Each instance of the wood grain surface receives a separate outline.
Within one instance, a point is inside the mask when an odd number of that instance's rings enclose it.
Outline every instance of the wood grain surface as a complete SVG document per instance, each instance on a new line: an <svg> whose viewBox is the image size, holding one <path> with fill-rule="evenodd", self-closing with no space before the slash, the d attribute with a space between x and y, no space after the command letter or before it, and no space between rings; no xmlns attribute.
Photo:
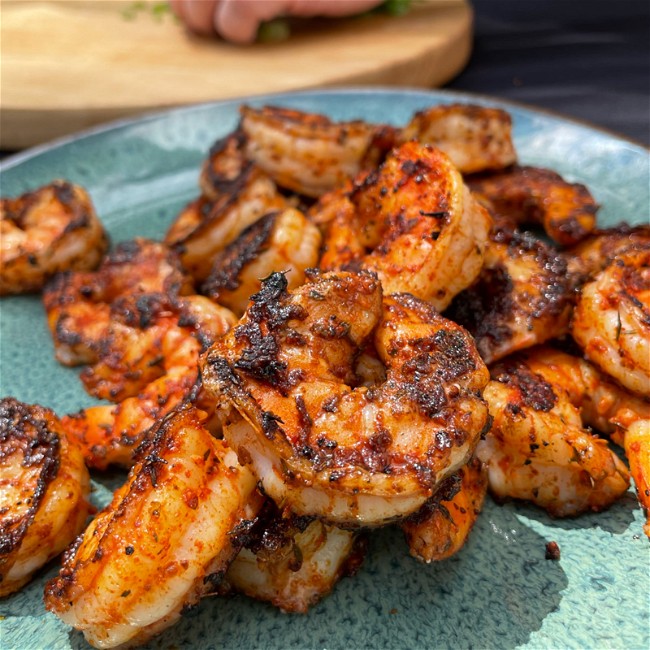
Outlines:
<svg viewBox="0 0 650 650"><path fill-rule="evenodd" d="M472 13L466 0L432 0L416 3L405 16L365 15L351 18L294 21L288 40L240 47L218 39L193 36L168 12L157 11L160 1L124 2L116 0L72 1L0 0L1 38L0 147L13 149L26 147L108 120L172 106L274 92L340 85L372 85L436 87L451 79L467 62L471 46Z"/></svg>

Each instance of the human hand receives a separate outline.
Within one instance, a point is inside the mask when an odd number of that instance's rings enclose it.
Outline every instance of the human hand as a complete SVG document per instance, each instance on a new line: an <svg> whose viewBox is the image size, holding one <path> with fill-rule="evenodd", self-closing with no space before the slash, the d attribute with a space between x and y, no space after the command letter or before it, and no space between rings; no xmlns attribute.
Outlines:
<svg viewBox="0 0 650 650"><path fill-rule="evenodd" d="M225 39L237 43L250 43L254 41L261 23L282 16L341 16L357 14L382 4L382 0L170 0L172 11L193 31L203 34L218 34Z"/></svg>

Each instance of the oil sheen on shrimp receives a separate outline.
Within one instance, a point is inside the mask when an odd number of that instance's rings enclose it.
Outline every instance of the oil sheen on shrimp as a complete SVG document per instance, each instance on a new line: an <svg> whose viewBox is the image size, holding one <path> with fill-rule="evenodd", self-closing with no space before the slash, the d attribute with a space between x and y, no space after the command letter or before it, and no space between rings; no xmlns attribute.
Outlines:
<svg viewBox="0 0 650 650"><path fill-rule="evenodd" d="M465 179L470 188L490 210L497 221L503 219L520 224L540 224L551 239L563 246L571 246L586 238L596 227L596 213L599 207L587 188L583 184L566 182L558 173L547 169L525 166L515 166L501 172L484 174Z"/></svg>
<svg viewBox="0 0 650 650"><path fill-rule="evenodd" d="M356 179L351 192L341 192L335 218L328 224L320 266L326 270L362 268L377 274L386 293L408 292L421 299L429 301L439 310L444 309L454 296L473 282L481 270L491 221L486 211L472 198L459 173L444 154L438 150L410 141L392 152L378 171L364 174Z"/></svg>
<svg viewBox="0 0 650 650"><path fill-rule="evenodd" d="M566 387L564 380L571 375L558 372L558 363L570 363L570 357L541 346L508 358L493 367L491 372L493 379L484 391L494 421L490 433L478 445L477 456L487 464L490 490L496 497L529 500L556 517L574 516L586 511L599 511L609 506L628 490L629 480L627 468L610 448L606 440L595 435L585 428L584 412L574 405L576 389L572 386ZM604 415L605 404L600 402L601 417L615 417L615 413Z"/></svg>
<svg viewBox="0 0 650 650"><path fill-rule="evenodd" d="M48 279L60 271L73 270L90 270L98 265L108 247L108 237L87 193L82 187L63 181L55 181L50 184L13 199L5 198L0 199L0 295L15 294L39 291Z"/></svg>
<svg viewBox="0 0 650 650"><path fill-rule="evenodd" d="M408 517L401 525L412 556L425 563L447 559L458 552L466 542L482 508L488 485L486 470L480 460L475 458L444 481L436 493L414 514Z"/></svg>
<svg viewBox="0 0 650 650"><path fill-rule="evenodd" d="M289 208L283 211L268 213L247 228L220 253L215 256L211 273L203 284L201 292L240 315L245 311L250 295L259 292L261 279L276 271L285 273L289 288L294 288L304 281L304 271L317 265L320 253L321 233L298 209Z"/></svg>
<svg viewBox="0 0 650 650"><path fill-rule="evenodd" d="M367 544L365 536L357 531L346 530L309 517L299 517L286 513L280 513L272 502L268 502L248 535L244 546L228 569L225 580L235 590L255 599L269 602L283 611L304 613L332 590L340 578L351 575L357 571L363 560Z"/></svg>
<svg viewBox="0 0 650 650"><path fill-rule="evenodd" d="M436 106L416 113L400 134L401 141L416 140L422 143L431 145L443 151L462 174L468 174L488 170L499 170L514 164L517 158L512 138L512 121L510 115L504 110L475 105L451 104Z"/></svg>
<svg viewBox="0 0 650 650"><path fill-rule="evenodd" d="M71 272L59 274L44 288L43 300L51 333L53 338L57 360L64 365L75 365L98 362L100 350L105 347L112 316L112 304L127 297L135 301L139 296L152 294L170 296L192 293L192 285L182 268L178 256L162 244L143 238L137 238L133 240L119 243L95 272Z"/></svg>
<svg viewBox="0 0 650 650"><path fill-rule="evenodd" d="M242 231L266 214L287 207L287 201L279 192L274 182L258 167L242 156L239 134L235 133L214 145L208 159L204 164L201 181L205 193L185 207L169 228L165 236L165 242L178 252L186 269L198 283L204 281L210 273L215 256L238 237Z"/></svg>
<svg viewBox="0 0 650 650"><path fill-rule="evenodd" d="M482 357L488 365L516 351L568 334L571 317L576 297L575 289L582 277L581 273L570 273L567 257L557 250L528 233L519 231L503 223L491 229L483 268L477 280L467 289L456 296L445 315L467 328L474 337Z"/></svg>
<svg viewBox="0 0 650 650"><path fill-rule="evenodd" d="M114 398L120 394L123 399L115 405L92 406L62 418L63 426L82 448L87 466L103 470L109 465L131 466L133 453L149 430L157 421L185 402L192 401L212 412L214 407L201 390L198 374L198 358L218 337L226 332L236 320L232 313L203 296L188 296L179 299L169 312L155 319L144 332L135 331L147 343L132 356L129 344L138 344L138 339L127 326L123 328L122 346L116 347L106 360L96 366L86 379L97 396ZM139 373L141 367L148 368L149 372Z"/></svg>
<svg viewBox="0 0 650 650"><path fill-rule="evenodd" d="M90 491L90 479L79 450L69 442L59 420L51 410L40 406L25 404L11 397L0 399L0 598L17 590L29 581L35 571L63 551L82 530L91 509L88 499Z"/></svg>
<svg viewBox="0 0 650 650"><path fill-rule="evenodd" d="M224 437L253 468L265 491L280 507L289 506L296 514L320 516L333 523L352 525L377 525L415 512L433 493L441 481L467 462L488 420L487 407L479 395L489 375L469 335L462 328L440 316L432 306L409 295L382 296L381 285L371 273L310 274L308 283L288 294L284 275L274 274L266 280L238 326L217 342L203 359L202 372L204 384L219 399L229 400L240 413L224 426ZM386 369L386 382L375 387L355 386L354 359L372 342Z"/></svg>
<svg viewBox="0 0 650 650"><path fill-rule="evenodd" d="M642 396L650 397L650 243L626 251L616 256L614 260L590 282L583 286L574 314L571 330L573 337L584 351L586 357L628 389Z"/></svg>
<svg viewBox="0 0 650 650"><path fill-rule="evenodd" d="M115 492L112 502L96 518L65 554L60 574L47 583L45 594L46 608L83 634L94 647L105 648L142 643L178 620L183 609L195 605L201 596L214 590L240 546L238 531L254 518L262 502L252 473L240 465L234 452L204 429L201 415L191 407L183 409L160 423L150 442L142 451L141 460L133 467L125 484Z"/></svg>

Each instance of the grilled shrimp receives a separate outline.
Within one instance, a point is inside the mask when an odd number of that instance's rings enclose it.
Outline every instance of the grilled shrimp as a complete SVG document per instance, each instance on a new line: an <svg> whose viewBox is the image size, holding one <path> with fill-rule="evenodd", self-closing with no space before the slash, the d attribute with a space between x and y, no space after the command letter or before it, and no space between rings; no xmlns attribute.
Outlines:
<svg viewBox="0 0 650 650"><path fill-rule="evenodd" d="M411 141L394 150L377 172L367 173L356 180L352 191L340 195L339 202L352 204L346 208L342 205L328 226L320 266L325 270L362 268L377 273L386 294L408 292L421 299L429 301L439 310L444 309L455 295L472 283L481 270L490 222L487 212L474 201L457 171L442 152Z"/></svg>
<svg viewBox="0 0 650 650"><path fill-rule="evenodd" d="M379 525L414 512L431 496L441 481L467 462L486 424L489 414L480 393L489 376L467 332L439 315L433 307L409 295L382 296L381 285L372 274L340 273L308 275L308 283L288 294L285 276L275 273L266 280L239 324L215 344L202 360L203 383L219 399L229 400L244 418L232 415L224 428L224 437L253 468L265 491L281 508L286 505L297 514L321 516L329 522L350 525ZM354 359L372 341L386 369L386 381L377 387L355 386Z"/></svg>
<svg viewBox="0 0 650 650"><path fill-rule="evenodd" d="M634 481L639 501L646 514L646 524L643 531L650 539L650 419L639 419L632 423L625 433L624 442L624 447Z"/></svg>
<svg viewBox="0 0 650 650"><path fill-rule="evenodd" d="M191 283L185 275L176 254L163 245L146 239L136 238L135 240L121 243L107 256L95 272L70 272L57 275L44 289L43 300L54 343L57 361L65 365L75 365L98 362L100 350L106 346L111 319L111 307L114 302L127 296L134 300L146 294L161 294L172 297L193 292Z"/></svg>
<svg viewBox="0 0 650 650"><path fill-rule="evenodd" d="M447 559L459 551L465 543L482 508L487 490L487 476L484 466L478 459L474 458L470 462L444 481L434 496L429 499L421 509L401 523L401 527L404 532L412 556L426 563Z"/></svg>
<svg viewBox="0 0 650 650"><path fill-rule="evenodd" d="M336 123L323 115L307 113L290 109L267 106L259 109L244 105L241 110L241 129L246 136L245 149L247 156L268 174L281 186L310 197L317 197L339 185L365 168L377 163L396 141L397 131L391 127L383 125L375 126L360 120Z"/></svg>
<svg viewBox="0 0 650 650"><path fill-rule="evenodd" d="M237 533L255 516L262 503L252 472L239 465L235 453L205 430L199 413L192 408L185 408L161 422L130 473L126 484L117 490L111 503L96 518L65 554L60 574L47 583L45 591L45 607L82 633L93 646L102 648L141 643L177 621L183 608L191 606L217 585L241 545Z"/></svg>
<svg viewBox="0 0 650 650"><path fill-rule="evenodd" d="M108 247L108 238L103 226L96 214L90 198L84 188L63 181L54 182L14 199L0 198L0 295L15 294L39 291L50 277L61 271L70 270L90 270L97 266Z"/></svg>
<svg viewBox="0 0 650 650"><path fill-rule="evenodd" d="M357 571L362 562L366 547L366 538L355 531L345 530L309 517L299 517L288 514L282 515L271 502L267 502L262 515L248 535L244 546L228 569L226 580L233 589L256 599L269 602L283 611L304 613L332 590L338 580Z"/></svg>
<svg viewBox="0 0 650 650"><path fill-rule="evenodd" d="M89 377L96 382L93 386L95 394L102 397L120 395L128 388L127 396L115 405L101 405L89 407L62 419L63 426L82 448L88 466L99 469L115 464L129 467L132 463L133 453L154 423L183 403L191 400L212 414L213 406L198 384L198 356L207 349L216 338L227 331L236 319L229 311L201 296L190 296L179 299L176 314L166 316L158 326L152 325L145 333L151 332L156 341L147 340L145 357L136 359L137 364L129 365L130 359L117 357L110 359L114 363L95 366L96 375ZM138 378L138 367L147 365L147 359L156 369L155 378L147 374L149 381L136 395L133 387L140 387L141 381L133 381L128 385L121 374ZM125 335L125 343L129 344L129 336ZM126 347L127 356L130 350Z"/></svg>
<svg viewBox="0 0 650 650"><path fill-rule="evenodd" d="M477 280L467 289L456 296L445 315L465 327L475 337L478 350L487 365L514 352L567 334L576 297L575 289L582 278L581 273L569 273L567 257L528 233L518 231L502 224L491 229L483 268Z"/></svg>
<svg viewBox="0 0 650 650"><path fill-rule="evenodd" d="M516 223L537 223L542 225L547 235L556 242L565 246L571 246L588 236L595 229L598 206L589 191L584 185L567 183L559 174L547 169L532 167L516 166L502 172L480 175L465 179L470 188L480 201L486 205L497 221L502 219Z"/></svg>
<svg viewBox="0 0 650 650"><path fill-rule="evenodd" d="M624 223L611 228L594 230L591 235L572 248L568 252L575 266L576 272L582 273L585 278L590 279L607 266L620 255L631 250L642 249L650 246L650 226L646 225L632 226Z"/></svg>
<svg viewBox="0 0 650 650"><path fill-rule="evenodd" d="M626 404L624 392L609 381L598 385L599 374L586 362L542 346L508 358L491 369L493 379L483 393L494 419L490 434L477 447L477 456L487 464L490 490L495 496L530 500L556 517L574 516L586 511L599 511L609 506L627 490L629 483L628 469L609 448L606 440L590 433L583 425L603 421L615 424L630 417L628 407L646 408L640 399ZM592 394L585 393L584 388L598 389Z"/></svg>
<svg viewBox="0 0 650 650"><path fill-rule="evenodd" d="M242 231L267 213L287 208L287 201L279 192L274 182L254 164L242 158L236 133L219 142L212 148L210 157L204 165L200 183L205 193L185 207L165 234L165 242L179 253L184 266L197 282L205 281L210 272L215 255L236 239Z"/></svg>
<svg viewBox="0 0 650 650"><path fill-rule="evenodd" d="M650 244L645 243L628 250L619 255L590 282L583 286L574 314L571 330L573 336L588 358L629 390L646 397L650 397Z"/></svg>
<svg viewBox="0 0 650 650"><path fill-rule="evenodd" d="M289 208L280 212L270 212L248 227L230 244L214 258L212 271L202 286L202 292L239 315L243 313L248 303L249 297L260 290L260 280L275 271L285 272L290 289L300 285L304 280L304 270L317 265L320 253L321 236L319 230L298 210Z"/></svg>
<svg viewBox="0 0 650 650"><path fill-rule="evenodd" d="M60 553L81 531L91 510L88 499L90 491L90 479L79 450L69 442L59 420L50 409L25 404L8 397L0 400L0 597L10 594L28 582L35 571Z"/></svg>
<svg viewBox="0 0 650 650"><path fill-rule="evenodd" d="M400 134L401 141L416 140L422 143L432 145L444 152L461 173L468 174L486 170L496 170L506 168L516 162L516 153L512 139L512 123L510 115L504 110L473 105L452 104L436 106L416 113Z"/></svg>

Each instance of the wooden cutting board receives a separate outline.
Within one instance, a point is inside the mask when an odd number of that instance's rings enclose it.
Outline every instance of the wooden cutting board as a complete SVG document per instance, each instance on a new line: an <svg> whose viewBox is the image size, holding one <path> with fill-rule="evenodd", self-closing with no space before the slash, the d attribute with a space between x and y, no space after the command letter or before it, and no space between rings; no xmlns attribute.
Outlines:
<svg viewBox="0 0 650 650"><path fill-rule="evenodd" d="M114 0L79 1L0 0L1 26L0 148L15 149L30 146L104 121L173 106L266 93L339 85L380 85L422 87L437 87L452 78L465 65L471 49L472 13L466 0L418 0L404 16L368 15L342 19L295 21L289 38L284 41L241 46L190 34L168 11L160 11L161 0L128 1Z"/></svg>

